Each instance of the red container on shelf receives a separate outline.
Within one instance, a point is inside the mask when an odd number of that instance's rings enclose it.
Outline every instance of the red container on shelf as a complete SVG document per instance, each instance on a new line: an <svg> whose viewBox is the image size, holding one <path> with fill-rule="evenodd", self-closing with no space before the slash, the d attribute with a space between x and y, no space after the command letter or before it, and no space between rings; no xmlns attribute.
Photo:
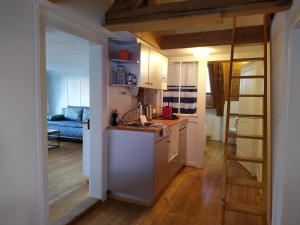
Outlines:
<svg viewBox="0 0 300 225"><path fill-rule="evenodd" d="M163 119L172 119L173 113L173 108L170 106L166 106L162 107L162 115Z"/></svg>
<svg viewBox="0 0 300 225"><path fill-rule="evenodd" d="M119 52L119 58L122 60L128 60L129 58L129 53L127 49L121 49Z"/></svg>

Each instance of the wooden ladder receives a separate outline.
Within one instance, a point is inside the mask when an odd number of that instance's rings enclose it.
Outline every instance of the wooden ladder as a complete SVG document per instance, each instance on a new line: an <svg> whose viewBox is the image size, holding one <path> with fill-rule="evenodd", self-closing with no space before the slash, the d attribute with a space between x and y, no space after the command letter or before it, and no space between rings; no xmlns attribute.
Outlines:
<svg viewBox="0 0 300 225"><path fill-rule="evenodd" d="M222 209L222 225L226 225L226 212L230 211L240 213L253 215L261 217L263 225L266 225L267 219L267 182L268 170L267 159L268 155L267 144L267 112L268 108L267 103L267 92L268 94L267 85L267 54L268 32L268 15L264 15L264 38L262 43L264 47L264 56L260 58L249 58L237 59L234 57L235 47L241 46L236 44L236 17L233 18L231 53L229 75L228 96L226 120L225 142L224 159L224 167L225 172L224 181L225 186L224 191ZM231 113L231 98L233 97L231 91L232 87L232 79L237 79L240 81L244 79L263 79L264 84L263 87L263 94L240 94L234 97L245 98L249 97L256 98L263 98L263 114L247 114ZM228 187L233 185L254 188L261 190L262 200L262 206L258 207L251 206L246 203L243 204L232 202L228 195ZM244 139L262 140L262 157L258 158L255 157L239 156L230 153L229 148L229 138ZM229 175L229 161L253 163L262 165L262 182L257 181L255 180L233 177ZM263 120L262 125L262 135L244 135L233 132L230 132L230 118L234 118L232 117L259 119ZM258 61L263 61L264 70L264 74L257 74L249 76L233 76L233 67L235 62L247 62L252 60Z"/></svg>

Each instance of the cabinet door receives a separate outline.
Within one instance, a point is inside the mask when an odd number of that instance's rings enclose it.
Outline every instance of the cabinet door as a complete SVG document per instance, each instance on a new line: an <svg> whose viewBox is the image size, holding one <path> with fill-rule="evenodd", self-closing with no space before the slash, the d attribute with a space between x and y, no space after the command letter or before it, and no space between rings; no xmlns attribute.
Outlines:
<svg viewBox="0 0 300 225"><path fill-rule="evenodd" d="M179 127L177 124L170 129L169 140L169 148L168 152L169 156L169 161L178 154L179 150Z"/></svg>
<svg viewBox="0 0 300 225"><path fill-rule="evenodd" d="M158 194L164 187L167 184L168 180L168 138L166 137L155 144L155 194Z"/></svg>
<svg viewBox="0 0 300 225"><path fill-rule="evenodd" d="M162 55L158 52L152 49L150 49L149 60L149 78L150 88L159 89L163 88L162 87L162 65L161 61Z"/></svg>
<svg viewBox="0 0 300 225"><path fill-rule="evenodd" d="M162 68L161 66L162 74L161 72L162 76L162 88L163 90L167 90L167 84L168 68L168 58L166 56L162 55L162 61L161 59Z"/></svg>
<svg viewBox="0 0 300 225"><path fill-rule="evenodd" d="M179 161L180 167L184 165L186 162L186 157L187 141L187 129L186 127L182 129L181 129L179 133L180 134L179 139Z"/></svg>
<svg viewBox="0 0 300 225"><path fill-rule="evenodd" d="M180 168L179 159L179 125L174 125L170 130L169 139L169 143L168 147L169 151L168 165L169 169L169 179L173 179L174 175L177 173Z"/></svg>
<svg viewBox="0 0 300 225"><path fill-rule="evenodd" d="M142 87L149 87L149 51L150 51L149 47L146 46L142 44L141 43L140 61L140 77L139 86Z"/></svg>

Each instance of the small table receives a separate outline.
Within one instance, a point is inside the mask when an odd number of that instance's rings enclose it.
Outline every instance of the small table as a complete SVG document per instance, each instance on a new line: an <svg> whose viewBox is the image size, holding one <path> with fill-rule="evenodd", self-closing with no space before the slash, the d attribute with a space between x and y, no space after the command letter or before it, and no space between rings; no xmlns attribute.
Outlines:
<svg viewBox="0 0 300 225"><path fill-rule="evenodd" d="M49 144L48 142L48 149L50 149L60 147L60 132L59 130L49 129L47 133L48 135L48 140L55 140L58 142L55 144Z"/></svg>

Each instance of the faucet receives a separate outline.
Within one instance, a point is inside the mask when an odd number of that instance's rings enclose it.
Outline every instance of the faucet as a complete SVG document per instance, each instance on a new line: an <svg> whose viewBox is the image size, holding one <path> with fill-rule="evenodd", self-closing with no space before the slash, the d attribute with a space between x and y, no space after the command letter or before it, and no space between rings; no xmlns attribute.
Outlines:
<svg viewBox="0 0 300 225"><path fill-rule="evenodd" d="M138 117L143 114L143 107L141 103L142 102L138 102L138 103L137 107L134 108L129 110L125 113L123 115L121 119L121 123L123 124L127 122L127 119L126 119L129 114L130 113L134 111L137 111L138 113Z"/></svg>

